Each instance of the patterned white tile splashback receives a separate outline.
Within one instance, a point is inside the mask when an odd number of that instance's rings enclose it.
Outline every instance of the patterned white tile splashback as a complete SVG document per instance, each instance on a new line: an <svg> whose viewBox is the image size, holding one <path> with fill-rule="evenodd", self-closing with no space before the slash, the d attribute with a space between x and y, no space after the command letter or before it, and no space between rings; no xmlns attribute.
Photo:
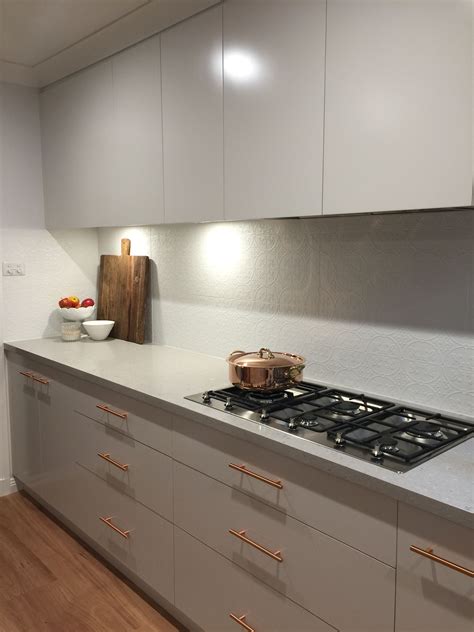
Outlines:
<svg viewBox="0 0 474 632"><path fill-rule="evenodd" d="M138 229L99 229L99 252L118 252L120 237L130 233L135 254L149 254L152 259L152 295L151 308L152 340L157 343L187 348L223 357L235 348L253 350L263 346L300 353L307 357L306 377L460 413L474 414L474 345L473 324L474 212L451 211L440 213L347 217L213 224L157 226Z"/></svg>

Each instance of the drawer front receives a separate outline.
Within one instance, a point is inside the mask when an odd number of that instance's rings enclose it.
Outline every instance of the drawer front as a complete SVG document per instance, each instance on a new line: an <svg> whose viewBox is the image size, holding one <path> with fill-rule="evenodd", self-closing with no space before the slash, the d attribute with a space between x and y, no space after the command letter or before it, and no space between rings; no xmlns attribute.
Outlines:
<svg viewBox="0 0 474 632"><path fill-rule="evenodd" d="M235 488L261 500L285 514L295 517L309 525L392 566L396 564L396 501L313 468L289 459L184 418L174 417L174 455L176 459ZM230 465L243 466L268 480L257 479Z"/></svg>
<svg viewBox="0 0 474 632"><path fill-rule="evenodd" d="M74 413L76 427L73 432L77 437L77 462L100 477L117 490L130 496L166 518L172 521L172 461L170 457L147 446L128 436L109 428L110 427Z"/></svg>
<svg viewBox="0 0 474 632"><path fill-rule="evenodd" d="M175 524L225 556L276 590L282 593L335 627L344 631L387 632L393 630L395 586L395 569L380 562L240 492L181 464L174 463L175 498Z"/></svg>
<svg viewBox="0 0 474 632"><path fill-rule="evenodd" d="M72 388L74 392L70 404L70 410L90 419L97 421L112 429L166 454L171 455L172 440L171 429L171 415L157 407L152 406L133 398L122 395L116 392L71 376L65 373L59 373L58 379Z"/></svg>
<svg viewBox="0 0 474 632"><path fill-rule="evenodd" d="M175 527L175 564L176 578L175 589L176 607L207 632L243 632L252 630L259 632L335 632L333 628L273 590L269 588L241 569L179 529ZM230 617L231 613L236 619L245 616L244 623L250 627L246 628Z"/></svg>
<svg viewBox="0 0 474 632"><path fill-rule="evenodd" d="M431 514L400 503L399 514L396 632L472 632L474 616L474 579L457 570L425 557L418 552L409 549L413 546L423 550L431 549L435 556L474 572L474 544L473 531Z"/></svg>
<svg viewBox="0 0 474 632"><path fill-rule="evenodd" d="M74 478L71 482L71 491L74 497L70 502L65 514L78 527L124 566L129 569L166 599L172 602L174 597L173 528L170 523L131 498L116 491L95 475L77 465ZM107 525L102 519L110 519Z"/></svg>

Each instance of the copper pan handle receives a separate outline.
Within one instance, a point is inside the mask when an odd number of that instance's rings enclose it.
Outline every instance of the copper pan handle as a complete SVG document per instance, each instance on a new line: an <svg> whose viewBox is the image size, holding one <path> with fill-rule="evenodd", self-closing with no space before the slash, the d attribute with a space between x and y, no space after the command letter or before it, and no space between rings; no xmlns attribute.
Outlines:
<svg viewBox="0 0 474 632"><path fill-rule="evenodd" d="M305 367L305 364L299 364L301 365L296 365L290 368L288 373L288 377L293 380L294 379L300 375L303 371Z"/></svg>
<svg viewBox="0 0 474 632"><path fill-rule="evenodd" d="M245 351L239 350L234 350L233 353L232 351L228 357L228 359L230 359L234 356L238 354L241 355L246 353Z"/></svg>
<svg viewBox="0 0 474 632"><path fill-rule="evenodd" d="M275 357L271 350L268 348L260 348L258 353L260 358L263 358L263 354L266 353L267 353L267 359L272 359Z"/></svg>

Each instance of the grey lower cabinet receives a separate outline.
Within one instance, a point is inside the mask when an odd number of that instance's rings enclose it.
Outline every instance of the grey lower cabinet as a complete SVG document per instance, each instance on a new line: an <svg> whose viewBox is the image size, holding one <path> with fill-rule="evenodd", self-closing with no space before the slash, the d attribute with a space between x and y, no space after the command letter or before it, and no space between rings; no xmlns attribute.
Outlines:
<svg viewBox="0 0 474 632"><path fill-rule="evenodd" d="M37 485L42 470L41 447L39 428L37 391L37 383L33 379L33 372L23 360L19 357L16 361L11 360L8 364L9 402L11 430L11 454L13 465L13 473L33 488Z"/></svg>
<svg viewBox="0 0 474 632"><path fill-rule="evenodd" d="M474 625L474 589L473 585L474 563L474 542L472 530L452 523L440 517L432 515L413 507L400 503L397 570L397 607L396 632L472 632ZM427 551L434 557L425 557L423 551Z"/></svg>
<svg viewBox="0 0 474 632"><path fill-rule="evenodd" d="M83 539L191 629L218 632L245 630L249 632L471 632L472 615L472 531L404 504L396 501L313 469L189 419L182 418L140 400L139 392L131 397L84 379L25 355L7 351L13 470L17 483L59 517Z"/></svg>

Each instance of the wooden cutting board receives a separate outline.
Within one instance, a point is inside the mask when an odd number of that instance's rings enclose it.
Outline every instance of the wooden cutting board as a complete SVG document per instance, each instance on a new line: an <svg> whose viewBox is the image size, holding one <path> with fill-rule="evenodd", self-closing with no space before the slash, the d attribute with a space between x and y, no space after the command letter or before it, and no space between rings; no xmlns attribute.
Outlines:
<svg viewBox="0 0 474 632"><path fill-rule="evenodd" d="M121 239L121 255L102 255L100 261L98 307L98 319L114 320L115 324L110 336L120 339L143 344L145 337L145 315L149 284L149 256L130 256L131 243L129 239Z"/></svg>

